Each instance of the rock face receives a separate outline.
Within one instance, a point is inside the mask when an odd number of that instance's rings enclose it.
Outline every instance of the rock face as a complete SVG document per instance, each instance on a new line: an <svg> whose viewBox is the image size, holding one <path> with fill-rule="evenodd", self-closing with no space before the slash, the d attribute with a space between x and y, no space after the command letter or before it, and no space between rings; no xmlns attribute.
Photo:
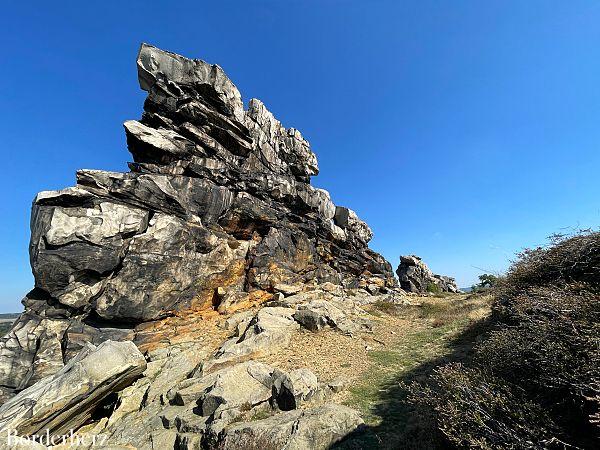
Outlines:
<svg viewBox="0 0 600 450"><path fill-rule="evenodd" d="M15 431L21 435L41 434L45 432L55 435L64 435L70 430L78 428L88 420L95 409L108 395L129 385L145 371L147 365L144 357L132 342L119 342L107 341L97 347L89 344L74 358L69 361L59 372L40 381L20 393L4 404L0 409L0 431Z"/></svg>
<svg viewBox="0 0 600 450"><path fill-rule="evenodd" d="M261 421L241 423L230 428L225 435L223 442L223 448L240 450L244 449L261 447L268 448L283 448L291 450L318 449L324 449L341 440L363 423L355 411L340 405L325 405L320 407L290 411Z"/></svg>
<svg viewBox="0 0 600 450"><path fill-rule="evenodd" d="M400 281L400 287L406 291L416 293L424 293L430 291L450 292L453 293L460 292L454 278L434 274L422 260L416 255L400 256L401 261L396 272Z"/></svg>
<svg viewBox="0 0 600 450"><path fill-rule="evenodd" d="M233 308L250 297L265 299L299 285L329 283L350 289L365 288L371 293L384 293L397 285L389 262L367 247L373 232L351 209L335 205L326 191L311 186L310 178L319 172L316 156L298 130L282 126L260 101L253 98L245 110L238 90L219 66L193 60L143 44L137 62L140 87L148 93L141 119L124 122L128 149L133 157L128 174L85 169L77 172L77 185L60 191L42 192L34 199L31 222L30 258L36 286L23 301L25 311L0 343L0 401L59 371L89 342L97 345L106 340L138 340L141 329L148 330L150 322L192 311ZM295 324L293 317L284 315L260 318L246 333L244 340L286 340L286 323ZM315 305L306 311L318 327L339 322L333 311ZM246 352L237 342L222 351L225 358Z"/></svg>

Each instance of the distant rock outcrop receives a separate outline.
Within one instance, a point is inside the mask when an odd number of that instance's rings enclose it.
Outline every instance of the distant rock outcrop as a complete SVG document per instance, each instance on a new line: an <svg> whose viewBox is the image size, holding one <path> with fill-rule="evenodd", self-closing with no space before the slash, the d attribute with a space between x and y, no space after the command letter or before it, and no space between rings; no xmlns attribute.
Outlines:
<svg viewBox="0 0 600 450"><path fill-rule="evenodd" d="M119 341L132 340L139 345L153 339L171 343L170 328L152 323L171 317L174 321L200 310L226 311L246 302L260 303L304 285L330 283L349 289L365 288L372 294L385 293L397 286L390 263L367 247L373 232L352 210L334 204L327 191L310 186L310 178L318 174L317 158L298 130L284 127L260 101L253 98L245 110L240 93L219 66L186 58L143 44L137 59L140 87L148 92L141 120L124 122L128 148L134 158L128 173L82 170L77 172L77 185L60 191L42 192L35 198L32 210L30 256L36 286L23 300L25 311L0 343L0 402L61 369L89 343L99 344L109 339ZM317 327L327 323L337 324L341 319L315 308L308 310ZM276 320L296 323L292 317Z"/></svg>
<svg viewBox="0 0 600 450"><path fill-rule="evenodd" d="M400 256L401 261L396 272L400 281L400 287L406 291L415 293L436 292L434 291L457 293L459 289L454 278L434 274L422 260L421 258L415 255Z"/></svg>

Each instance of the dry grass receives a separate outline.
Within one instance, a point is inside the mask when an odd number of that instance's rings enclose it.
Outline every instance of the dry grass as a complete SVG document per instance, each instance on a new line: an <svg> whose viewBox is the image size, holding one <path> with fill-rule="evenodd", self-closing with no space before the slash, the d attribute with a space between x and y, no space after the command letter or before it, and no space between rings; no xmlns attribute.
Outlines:
<svg viewBox="0 0 600 450"><path fill-rule="evenodd" d="M471 296L462 294L440 297L429 296L418 298L419 305L401 308L380 316L372 337L378 340L386 335L391 336L384 345L367 353L368 369L361 373L342 397L344 403L359 410L368 427L367 431L351 438L337 447L354 449L365 448L432 448L428 438L414 433L413 416L406 402L407 391L400 387L403 381L414 374L416 370L457 354L455 338L471 325L487 317L490 312L490 298L486 296ZM382 309L373 304L372 308L380 314Z"/></svg>

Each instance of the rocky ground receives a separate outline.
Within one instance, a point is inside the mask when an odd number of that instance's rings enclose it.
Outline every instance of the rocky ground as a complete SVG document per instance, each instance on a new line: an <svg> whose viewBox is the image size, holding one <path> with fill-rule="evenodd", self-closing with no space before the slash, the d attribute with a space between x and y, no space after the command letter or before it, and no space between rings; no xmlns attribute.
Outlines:
<svg viewBox="0 0 600 450"><path fill-rule="evenodd" d="M56 408L31 409L26 400L45 392L45 405L55 404L54 397L63 399L70 394L69 381L61 380L59 388L34 385L0 408L0 427L10 425L32 434L40 424L54 426L57 433L76 428L82 440L105 439L111 448L163 449L168 448L230 448L234 449L259 448L327 448L334 444L344 448L394 448L412 442L416 448L428 448L422 436L413 435L403 391L398 389L399 383L414 374L416 368L452 353L456 358L457 348L451 339L469 325L486 317L489 311L487 298L456 294L432 296L398 295L373 296L364 291L345 292L331 284L319 288L279 298L264 305L235 313L194 318L202 335L212 339L196 339L193 334L182 334L186 339L146 349L144 359L134 347L127 350L129 364L118 369L119 379L138 380L100 404L100 413L90 414L89 408L76 404L62 405L61 421L55 420ZM96 395L104 382L98 380L88 394ZM65 445L53 448L71 448Z"/></svg>

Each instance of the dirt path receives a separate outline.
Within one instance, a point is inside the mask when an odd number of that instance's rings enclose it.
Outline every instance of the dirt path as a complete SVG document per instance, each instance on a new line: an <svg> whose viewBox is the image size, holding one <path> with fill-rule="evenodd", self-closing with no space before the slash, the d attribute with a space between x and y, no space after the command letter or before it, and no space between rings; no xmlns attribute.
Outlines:
<svg viewBox="0 0 600 450"><path fill-rule="evenodd" d="M346 382L349 387L332 400L359 409L368 427L366 434L344 444L344 448L429 448L427 442L420 446L413 446L406 441L414 439L422 443L422 438L411 437L411 421L404 403L406 392L398 387L399 383L411 377L429 363L459 358L462 352L467 352L470 344L462 347L454 341L464 331L489 315L489 298L462 294L443 297L411 297L415 306L399 306L383 303L377 303L366 307L367 317L373 322L373 332L350 337L329 328L316 333L305 330L300 331L292 338L291 346L259 359L286 370L307 367L317 375L320 381L328 382L338 378Z"/></svg>
<svg viewBox="0 0 600 450"><path fill-rule="evenodd" d="M415 418L414 412L406 401L407 394L403 384L424 376L436 365L466 358L472 346L472 339L466 335L484 321L490 314L490 299L486 297L473 297L466 295L457 295L441 298L431 297L419 298L421 305L383 311L371 308L371 314L380 314L378 326L374 330L374 338L385 342L384 346L368 352L367 370L362 371L343 396L343 403L360 410L368 431L359 434L339 447L352 449L373 448L391 449L396 448L433 449L436 444Z"/></svg>

